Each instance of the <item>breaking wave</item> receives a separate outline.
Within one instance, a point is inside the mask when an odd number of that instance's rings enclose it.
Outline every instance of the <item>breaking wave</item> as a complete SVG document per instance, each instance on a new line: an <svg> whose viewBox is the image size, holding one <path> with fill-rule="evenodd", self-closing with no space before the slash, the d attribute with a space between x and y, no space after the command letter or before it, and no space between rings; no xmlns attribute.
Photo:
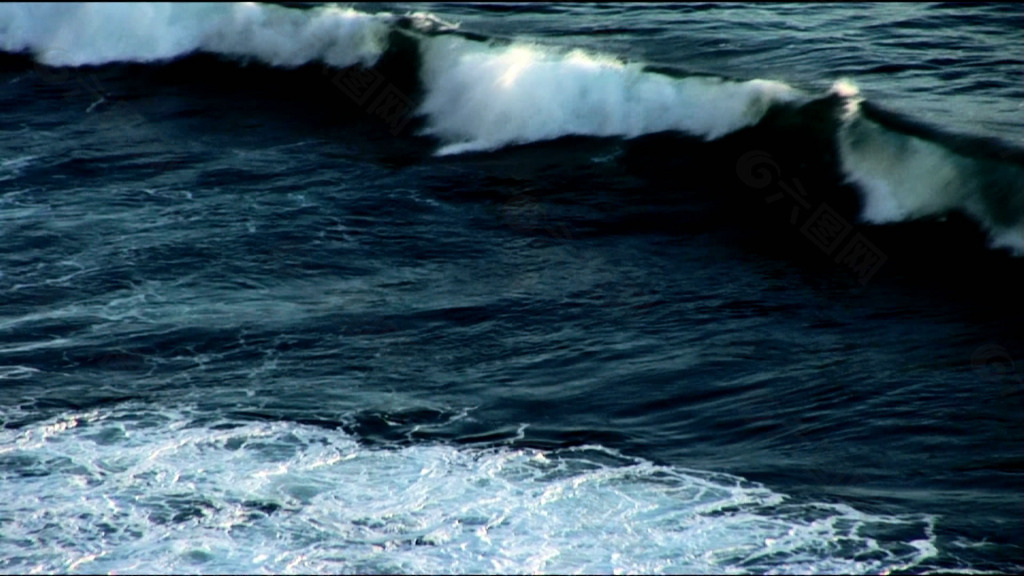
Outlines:
<svg viewBox="0 0 1024 576"><path fill-rule="evenodd" d="M1006 144L980 146L894 116L867 102L850 83L838 82L830 92L817 96L771 79L735 80L710 76L662 74L642 64L588 52L466 33L430 14L369 14L329 5L306 9L247 3L230 4L160 4L0 5L0 50L28 53L45 66L96 66L124 62L161 62L200 52L287 68L317 63L335 68L372 67L396 47L395 38L412 39L417 91L415 113L422 121L417 134L438 140L437 155L487 151L574 135L631 138L670 130L710 141L759 124L773 108L799 106L838 95L846 109L841 120L829 128L842 179L858 188L862 200L861 220L876 225L923 219L941 219L954 212L968 216L984 230L992 247L1024 256L1024 153Z"/></svg>

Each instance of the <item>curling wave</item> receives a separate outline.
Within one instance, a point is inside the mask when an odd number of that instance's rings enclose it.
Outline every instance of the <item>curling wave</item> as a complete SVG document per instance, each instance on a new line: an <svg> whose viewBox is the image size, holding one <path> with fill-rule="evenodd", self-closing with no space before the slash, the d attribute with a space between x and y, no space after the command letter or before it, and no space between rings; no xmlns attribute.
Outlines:
<svg viewBox="0 0 1024 576"><path fill-rule="evenodd" d="M1009 248L1017 256L1024 255L1024 164L1021 153L996 144L977 141L957 142L957 137L948 136L906 120L902 121L875 107L867 108L855 87L839 82L833 91L847 98L847 112L836 137L843 173L862 191L864 200L862 219L868 222L882 224L931 217L941 217L955 210L972 217L987 231L992 248Z"/></svg>

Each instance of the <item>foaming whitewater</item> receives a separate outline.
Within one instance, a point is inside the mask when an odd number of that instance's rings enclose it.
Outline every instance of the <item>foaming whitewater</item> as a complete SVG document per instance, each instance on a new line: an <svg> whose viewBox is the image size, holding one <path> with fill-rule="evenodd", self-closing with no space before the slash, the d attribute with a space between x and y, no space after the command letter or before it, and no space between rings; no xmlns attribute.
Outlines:
<svg viewBox="0 0 1024 576"><path fill-rule="evenodd" d="M387 14L380 17L331 6L301 11L278 6L249 3L62 3L58 4L0 4L0 49L9 52L30 51L40 63L51 66L75 66L100 65L117 62L149 62L172 59L199 51L256 59L274 66L295 66L317 61L340 67L374 64L384 48L387 30Z"/></svg>
<svg viewBox="0 0 1024 576"><path fill-rule="evenodd" d="M991 248L1008 248L1017 256L1024 255L1024 165L986 156L972 156L952 150L940 143L892 129L866 117L861 108L863 101L857 88L842 81L834 86L834 92L847 99L845 116L838 132L837 141L842 169L849 181L857 185L863 194L864 204L861 217L867 222L882 224L931 217L940 217L954 210L962 211L982 225L988 233Z"/></svg>
<svg viewBox="0 0 1024 576"><path fill-rule="evenodd" d="M430 119L424 133L440 138L445 144L438 154L491 150L509 145L541 141L568 135L633 137L672 129L711 140L759 122L772 103L794 101L800 96L793 88L779 82L760 80L733 82L714 77L691 77L679 79L644 71L639 64L627 64L612 58L591 55L579 50L565 52L554 48L520 44L493 46L453 36L441 36L423 43L423 80L428 92L419 110Z"/></svg>
<svg viewBox="0 0 1024 576"><path fill-rule="evenodd" d="M343 431L286 422L258 422L205 415L188 409L158 409L128 405L74 414L0 432L0 472L6 496L0 502L0 569L6 572L404 572L502 572L875 573L912 568L936 553L933 517L921 515L874 515L840 504L798 503L763 486L733 476L662 466L596 446L551 452L507 447L471 448L436 445L368 448Z"/></svg>

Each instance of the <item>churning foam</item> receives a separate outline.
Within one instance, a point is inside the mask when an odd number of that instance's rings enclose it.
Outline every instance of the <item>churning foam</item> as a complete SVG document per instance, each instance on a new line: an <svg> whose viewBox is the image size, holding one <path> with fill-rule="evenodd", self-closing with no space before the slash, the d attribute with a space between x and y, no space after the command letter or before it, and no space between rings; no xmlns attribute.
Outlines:
<svg viewBox="0 0 1024 576"><path fill-rule="evenodd" d="M295 66L317 61L340 67L357 64L372 65L383 51L388 27L386 14L380 17L331 6L302 10L251 3L91 3L61 4L0 4L0 50L10 52L31 51L40 63L52 66L100 65L115 62L147 62L171 59L198 51L253 58L278 66Z"/></svg>
<svg viewBox="0 0 1024 576"><path fill-rule="evenodd" d="M632 137L671 129L711 139L757 123L773 102L795 100L799 93L783 83L761 80L734 82L712 77L672 78L661 74L644 72L641 66L576 50L567 52L549 47L520 44L494 46L453 36L427 38L422 44L423 68L420 75L428 91L419 111L429 119L423 132L438 137L445 143L439 154L498 149L503 146L547 140L569 135Z"/></svg>
<svg viewBox="0 0 1024 576"><path fill-rule="evenodd" d="M186 410L163 410L124 404L119 408L72 414L17 429L0 429L0 479L5 489L0 504L0 570L7 572L436 572L676 572L875 573L914 566L934 554L933 517L872 515L841 504L796 504L761 485L732 476L657 465L596 446L551 452L506 447L474 448L433 445L367 448L344 432L287 422L258 422L211 417Z"/></svg>

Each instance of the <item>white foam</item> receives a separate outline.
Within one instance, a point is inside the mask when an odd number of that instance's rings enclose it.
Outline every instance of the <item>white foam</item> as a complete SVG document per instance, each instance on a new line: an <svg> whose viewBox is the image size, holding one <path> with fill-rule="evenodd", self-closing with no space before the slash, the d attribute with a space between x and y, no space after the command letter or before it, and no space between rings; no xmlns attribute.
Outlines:
<svg viewBox="0 0 1024 576"><path fill-rule="evenodd" d="M170 59L198 51L256 58L271 65L292 66L318 61L341 67L357 64L372 65L383 51L388 24L387 15L375 16L330 6L301 11L277 6L248 3L108 3L47 4L0 4L0 49L10 52L31 51L39 62L51 66L99 65L114 62L146 62Z"/></svg>
<svg viewBox="0 0 1024 576"><path fill-rule="evenodd" d="M423 132L440 138L445 144L439 154L496 149L507 145L534 142L572 135L632 137L672 129L711 139L758 122L772 102L799 98L798 92L783 83L761 80L734 82L705 77L673 78L660 74L643 72L640 66L577 50L566 52L552 48L525 44L493 46L452 36L443 36L424 40L422 78L428 93L418 111L429 119Z"/></svg>
<svg viewBox="0 0 1024 576"><path fill-rule="evenodd" d="M506 448L459 448L440 444L368 449L343 432L283 422L252 422L205 418L185 410L155 410L138 404L67 415L17 430L0 429L0 477L5 493L0 502L0 570L19 572L453 572L676 572L875 573L909 568L934 555L933 517L872 515L838 504L797 504L763 486L733 476L662 466L594 446L556 452ZM870 533L901 534L900 541L876 541Z"/></svg>

